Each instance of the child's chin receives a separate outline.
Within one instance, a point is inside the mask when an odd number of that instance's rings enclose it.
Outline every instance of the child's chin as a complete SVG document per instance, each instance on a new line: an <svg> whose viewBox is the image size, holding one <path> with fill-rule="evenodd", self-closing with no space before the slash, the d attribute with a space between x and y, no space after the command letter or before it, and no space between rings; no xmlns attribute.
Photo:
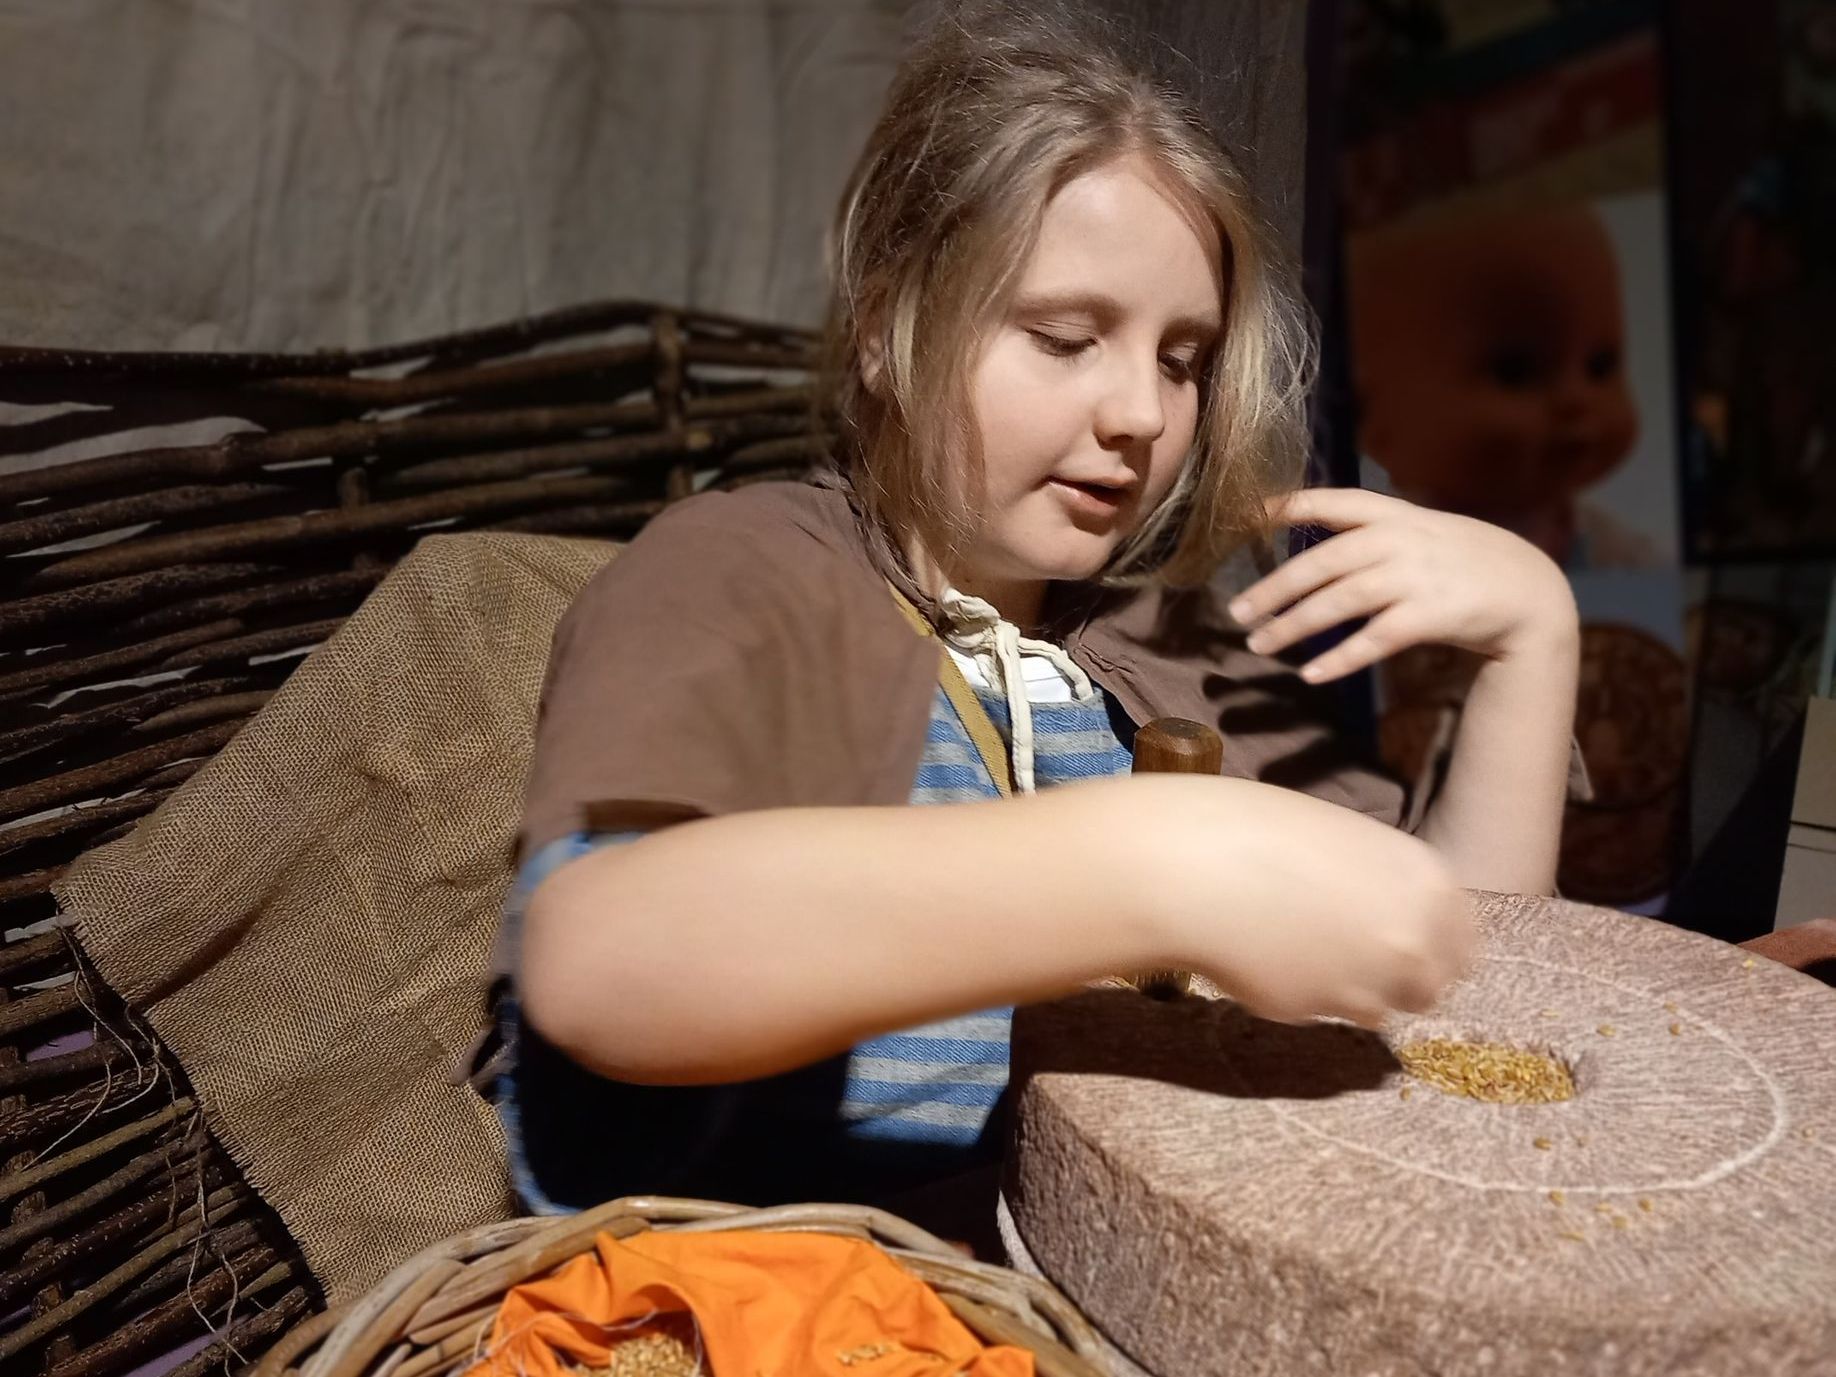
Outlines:
<svg viewBox="0 0 1836 1377"><path fill-rule="evenodd" d="M1096 578L1109 559L1113 549L1108 542L1089 542L1090 548L1068 551L1039 552L1038 558L1030 561L1039 578L1054 581L1079 582Z"/></svg>

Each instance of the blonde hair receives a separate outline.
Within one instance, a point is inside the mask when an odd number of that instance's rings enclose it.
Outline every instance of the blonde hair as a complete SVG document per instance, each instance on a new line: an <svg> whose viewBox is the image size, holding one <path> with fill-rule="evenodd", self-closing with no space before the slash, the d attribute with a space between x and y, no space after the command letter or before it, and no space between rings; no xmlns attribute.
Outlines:
<svg viewBox="0 0 1836 1377"><path fill-rule="evenodd" d="M943 11L909 52L839 206L828 245L835 289L827 328L824 404L839 432L837 463L878 535L917 536L927 550L946 562L974 537L984 487L982 455L969 384L986 332L1010 305L1049 199L1071 179L1123 156L1144 157L1190 214L1216 228L1224 261L1223 335L1200 379L1201 408L1192 452L1167 498L1097 576L1103 584L1197 585L1230 553L1265 529L1267 500L1298 482L1307 449L1306 402L1315 357L1308 317L1286 284L1293 276L1255 207L1246 179L1184 98L1153 78L1146 63L1126 57L1120 36L1094 15L1031 4L952 4Z"/></svg>

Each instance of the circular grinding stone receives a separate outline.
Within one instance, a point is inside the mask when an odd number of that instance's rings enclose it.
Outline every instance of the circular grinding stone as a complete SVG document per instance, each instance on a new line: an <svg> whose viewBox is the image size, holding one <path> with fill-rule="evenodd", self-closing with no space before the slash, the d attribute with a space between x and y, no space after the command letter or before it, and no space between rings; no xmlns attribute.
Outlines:
<svg viewBox="0 0 1836 1377"><path fill-rule="evenodd" d="M1781 965L1654 921L1558 901L1479 895L1483 948L1472 972L1430 1015L1397 1019L1382 1038L1342 1023L1292 1027L1256 1020L1228 1001L1153 1002L1131 992L1102 990L1026 1011L1016 1024L1017 1139L1006 1193L1030 1258L1132 1359L1154 1374L1593 1374L1632 1377L1836 1375L1836 991ZM1578 1093L1555 1104L1489 1104L1441 1092L1404 1074L1389 1048L1437 1036L1545 1051L1570 1065Z"/></svg>

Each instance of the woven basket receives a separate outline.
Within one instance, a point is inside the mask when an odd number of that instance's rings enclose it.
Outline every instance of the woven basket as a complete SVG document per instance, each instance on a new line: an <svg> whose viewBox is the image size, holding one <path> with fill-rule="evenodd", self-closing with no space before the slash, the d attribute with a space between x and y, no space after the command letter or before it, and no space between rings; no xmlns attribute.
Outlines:
<svg viewBox="0 0 1836 1377"><path fill-rule="evenodd" d="M357 1301L311 1317L280 1340L253 1371L253 1377L438 1377L462 1370L481 1356L499 1306L510 1287L541 1277L593 1248L597 1233L626 1237L649 1228L703 1232L739 1229L830 1233L874 1242L935 1290L957 1318L986 1342L1015 1346L1033 1353L1039 1377L1105 1377L1101 1340L1069 1301L1047 1283L1003 1268L965 1259L952 1246L910 1223L872 1207L797 1205L758 1209L694 1200L627 1196L578 1215L555 1218L522 1218L461 1233L413 1257Z"/></svg>

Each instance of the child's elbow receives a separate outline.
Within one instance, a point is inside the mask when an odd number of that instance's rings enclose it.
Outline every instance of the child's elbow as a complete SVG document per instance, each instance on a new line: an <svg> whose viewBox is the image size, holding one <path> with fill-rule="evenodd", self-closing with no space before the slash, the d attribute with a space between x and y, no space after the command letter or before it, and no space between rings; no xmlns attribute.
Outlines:
<svg viewBox="0 0 1836 1377"><path fill-rule="evenodd" d="M517 989L522 1020L554 1047L587 1068L614 1075L619 1031L611 1019L610 972L602 968L608 944L598 929L603 922L588 887L580 882L577 863L557 869L537 886L524 907Z"/></svg>
<svg viewBox="0 0 1836 1377"><path fill-rule="evenodd" d="M681 1079L676 1040L664 1025L668 1010L654 1007L647 995L667 985L659 972L646 972L642 952L620 942L604 900L603 857L598 865L566 864L539 884L525 905L517 986L521 1017L546 1042L586 1069L607 1078L637 1084L673 1083Z"/></svg>

